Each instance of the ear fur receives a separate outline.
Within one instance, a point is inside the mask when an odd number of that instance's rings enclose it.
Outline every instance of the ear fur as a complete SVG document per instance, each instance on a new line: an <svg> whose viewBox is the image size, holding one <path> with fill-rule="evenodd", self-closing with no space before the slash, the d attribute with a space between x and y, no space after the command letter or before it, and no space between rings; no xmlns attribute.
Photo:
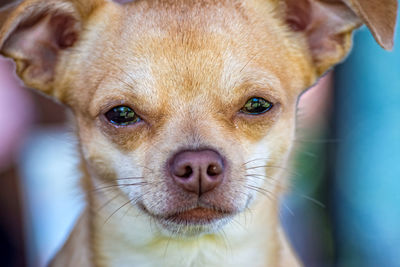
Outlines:
<svg viewBox="0 0 400 267"><path fill-rule="evenodd" d="M358 15L371 31L375 39L384 49L389 50L393 48L394 43L393 43L396 21L398 6L397 0L381 0L377 1L365 0L344 0L345 3L351 8L354 13Z"/></svg>
<svg viewBox="0 0 400 267"><path fill-rule="evenodd" d="M378 43L385 49L391 49L393 45L393 37L396 20L397 4L397 0L291 0L283 0L286 18L286 22L293 31L303 33L307 39L313 60L319 75L323 74L332 66L340 62L348 53L351 47L352 32L364 23L368 26Z"/></svg>
<svg viewBox="0 0 400 267"><path fill-rule="evenodd" d="M17 73L27 86L37 89L49 95L53 95L53 83L55 76L55 70L61 54L73 46L77 41L81 32L83 23L93 10L103 2L102 0L87 0L83 1L73 0L26 0L17 5L9 6L0 11L0 49L0 53L5 56L13 59L16 63L16 67ZM7 15L5 19L3 15Z"/></svg>

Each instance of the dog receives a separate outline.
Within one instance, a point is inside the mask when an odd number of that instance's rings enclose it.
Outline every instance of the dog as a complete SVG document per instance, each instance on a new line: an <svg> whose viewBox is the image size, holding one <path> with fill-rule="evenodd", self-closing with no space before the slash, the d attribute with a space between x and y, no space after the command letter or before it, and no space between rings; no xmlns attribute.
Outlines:
<svg viewBox="0 0 400 267"><path fill-rule="evenodd" d="M124 4L105 0L26 0L0 10L0 53L15 60L17 73L26 85L68 107L71 111L78 138L81 161L82 185L86 194L87 205L65 245L51 262L53 266L302 266L284 234L279 221L279 198L287 189L289 183L285 170L294 139L297 98L332 67L343 60L350 51L353 30L366 23L379 45L388 50L392 49L397 6L397 0L139 0Z"/></svg>

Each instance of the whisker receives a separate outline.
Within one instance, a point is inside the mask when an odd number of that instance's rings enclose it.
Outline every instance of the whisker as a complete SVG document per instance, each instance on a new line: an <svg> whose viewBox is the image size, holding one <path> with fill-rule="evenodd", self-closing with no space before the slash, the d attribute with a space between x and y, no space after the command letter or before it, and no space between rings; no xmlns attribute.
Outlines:
<svg viewBox="0 0 400 267"><path fill-rule="evenodd" d="M163 257L166 258L167 253L170 243L172 239L172 238L171 234L168 238L167 243L164 250Z"/></svg>
<svg viewBox="0 0 400 267"><path fill-rule="evenodd" d="M113 179L116 180L131 180L142 179L145 177L141 176L139 177L133 177L119 178Z"/></svg>
<svg viewBox="0 0 400 267"><path fill-rule="evenodd" d="M246 171L256 169L267 168L265 169L271 168L275 168L280 169L287 172L288 174L296 176L300 176L300 174L296 172L291 169L284 167L280 166L266 165L260 165L262 166L258 166L250 167L246 168Z"/></svg>
<svg viewBox="0 0 400 267"><path fill-rule="evenodd" d="M247 213L249 214L250 218L250 220L253 220L254 216L254 213L252 209L248 207L245 208L246 212L246 213L244 213L245 220L245 224L247 224L247 219L248 221L246 214L247 216Z"/></svg>
<svg viewBox="0 0 400 267"><path fill-rule="evenodd" d="M100 211L113 201L121 195L119 193L117 194L113 197L107 201L97 209L97 213L98 212Z"/></svg>
<svg viewBox="0 0 400 267"><path fill-rule="evenodd" d="M110 220L113 215L114 215L124 207L129 204L132 203L134 205L136 204L137 200L144 196L146 194L144 193L134 198L129 199L128 201L123 204L113 212L109 215L103 224L103 226Z"/></svg>
<svg viewBox="0 0 400 267"><path fill-rule="evenodd" d="M284 201L280 201L282 202L279 204L283 205L284 209L285 207L286 209L292 217L295 217L295 215L293 211L288 207Z"/></svg>
<svg viewBox="0 0 400 267"><path fill-rule="evenodd" d="M119 76L113 76L111 77L115 78L129 87L129 88L133 88L135 81L135 79L125 70L118 64L117 64L110 60L105 59L107 58L102 57L100 59L116 68L120 71L124 73L132 82L134 84L130 84L119 78L117 77ZM111 49L114 49L112 48L114 47L110 46Z"/></svg>
<svg viewBox="0 0 400 267"><path fill-rule="evenodd" d="M243 175L246 177L253 177L259 179L265 180L267 179L275 181L278 181L278 179L272 176L261 174L251 173L250 173Z"/></svg>
<svg viewBox="0 0 400 267"><path fill-rule="evenodd" d="M313 152L306 151L302 149L300 149L299 148L298 153L300 153L313 158L317 158L319 156L315 153L311 153Z"/></svg>
<svg viewBox="0 0 400 267"><path fill-rule="evenodd" d="M218 231L221 235L222 241L223 243L227 254L230 253L232 254L232 247L230 243L227 235L223 228L222 228ZM228 257L231 255L227 255Z"/></svg>
<svg viewBox="0 0 400 267"><path fill-rule="evenodd" d="M104 226L109 221L111 217L117 213L117 212L130 203L131 203L132 199L130 199L130 200L126 202L118 208L108 216L103 225Z"/></svg>
<svg viewBox="0 0 400 267"><path fill-rule="evenodd" d="M260 168L277 168L289 171L289 169L285 167L280 166L268 165L262 165L258 166L255 166L246 168L246 170L250 170Z"/></svg>
<svg viewBox="0 0 400 267"><path fill-rule="evenodd" d="M121 219L124 219L127 214L132 207L134 205L130 205L126 210L124 214Z"/></svg>
<svg viewBox="0 0 400 267"><path fill-rule="evenodd" d="M256 186L248 185L246 187L252 190L254 190L264 195L265 196L267 196L270 200L275 201L279 201L278 196L276 196L271 192L267 190ZM293 216L295 216L294 212L283 202L279 202L283 205L283 207L287 209L289 213Z"/></svg>
<svg viewBox="0 0 400 267"><path fill-rule="evenodd" d="M153 174L154 170L146 166L138 164L137 166L141 168L142 168L146 169L150 171L151 174L152 172Z"/></svg>
<svg viewBox="0 0 400 267"><path fill-rule="evenodd" d="M245 185L246 188L253 190L257 192L266 196L272 200L270 194L272 193L267 190L256 186L250 185Z"/></svg>
<svg viewBox="0 0 400 267"><path fill-rule="evenodd" d="M244 166L255 161L264 160L269 160L269 158L256 158L251 160L250 160L242 164L242 166Z"/></svg>
<svg viewBox="0 0 400 267"><path fill-rule="evenodd" d="M269 177L265 177L259 176L255 174L247 174L243 176L253 178L261 180L267 180L265 179ZM244 180L245 182L245 179L241 179Z"/></svg>
<svg viewBox="0 0 400 267"><path fill-rule="evenodd" d="M299 194L299 196L310 201L315 204L323 208L326 208L326 205L316 199L309 196L303 194Z"/></svg>
<svg viewBox="0 0 400 267"><path fill-rule="evenodd" d="M124 187L135 186L141 186L146 185L149 183L147 182L138 182L138 183L120 184L114 184L106 186L100 187L95 188L91 190L91 193L93 193L101 191L107 189L112 189Z"/></svg>
<svg viewBox="0 0 400 267"><path fill-rule="evenodd" d="M339 139L313 139L315 140L309 139L311 140L301 139L296 138L292 140L295 142L308 143L337 143L342 141Z"/></svg>
<svg viewBox="0 0 400 267"><path fill-rule="evenodd" d="M239 73L241 73L248 65L258 54L256 54L252 56L242 68Z"/></svg>

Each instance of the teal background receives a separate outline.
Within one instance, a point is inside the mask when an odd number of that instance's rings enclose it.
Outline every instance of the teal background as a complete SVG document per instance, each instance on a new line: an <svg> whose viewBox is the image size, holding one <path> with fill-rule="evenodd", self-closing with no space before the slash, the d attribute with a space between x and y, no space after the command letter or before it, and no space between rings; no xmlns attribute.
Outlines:
<svg viewBox="0 0 400 267"><path fill-rule="evenodd" d="M339 140L336 161L334 181L332 195L334 202L337 266L381 266L390 267L400 266L400 35L398 31L395 40L395 46L392 52L385 51L378 46L365 27L356 33L353 51L345 63L336 68L335 85L336 96L334 112L338 115L336 119L336 132ZM400 24L397 23L397 32Z"/></svg>

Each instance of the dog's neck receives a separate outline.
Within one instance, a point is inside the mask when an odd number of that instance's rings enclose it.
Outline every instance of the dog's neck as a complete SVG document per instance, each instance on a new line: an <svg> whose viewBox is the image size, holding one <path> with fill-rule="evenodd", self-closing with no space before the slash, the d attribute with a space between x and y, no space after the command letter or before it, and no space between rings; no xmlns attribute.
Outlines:
<svg viewBox="0 0 400 267"><path fill-rule="evenodd" d="M204 266L205 262L209 266L244 266L251 262L253 266L278 266L279 256L288 245L281 232L279 220L279 199L272 200L268 198L262 198L243 213L237 216L217 233L207 234L191 238L183 237L173 237L162 233L156 222L120 194L117 194L115 190L98 190L94 189L89 197L89 208L87 212L91 212L90 230L91 234L92 256L95 261L95 266L128 266L132 265L139 266L166 266L170 264L182 266ZM93 178L86 179L92 182L92 188L99 187Z"/></svg>

